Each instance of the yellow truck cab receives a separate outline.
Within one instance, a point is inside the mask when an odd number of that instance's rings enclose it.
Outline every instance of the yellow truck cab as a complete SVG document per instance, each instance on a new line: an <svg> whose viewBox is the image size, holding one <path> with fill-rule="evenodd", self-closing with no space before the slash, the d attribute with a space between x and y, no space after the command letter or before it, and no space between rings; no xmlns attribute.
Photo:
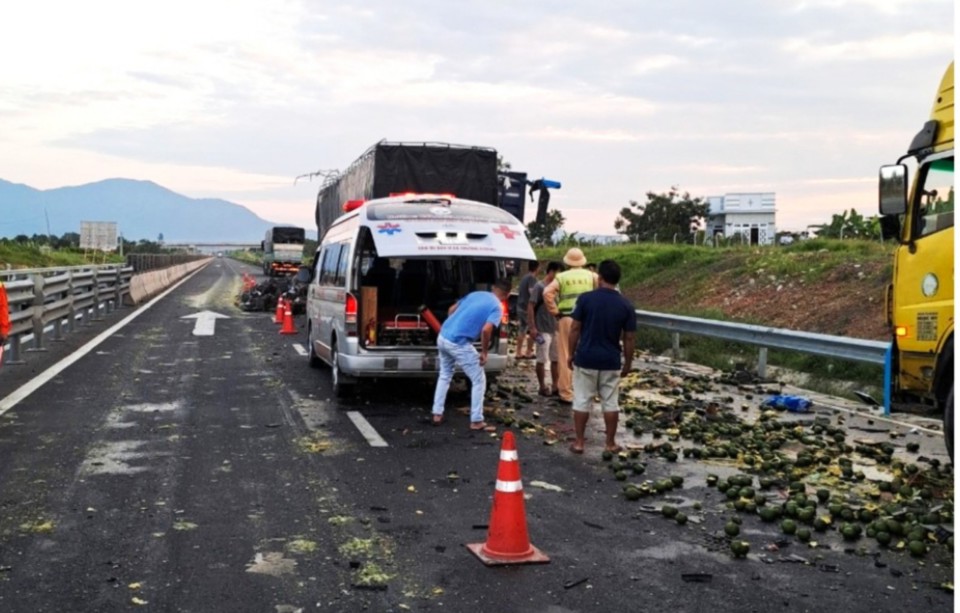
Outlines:
<svg viewBox="0 0 960 613"><path fill-rule="evenodd" d="M886 314L892 337L891 398L899 402L922 402L943 413L945 438L951 455L953 442L954 332L954 67L952 61L940 83L930 117L897 164L880 168L879 188L881 220L885 237L896 237L900 243L895 252L892 281L887 291ZM908 170L904 160L912 160L916 167L912 183L908 179Z"/></svg>

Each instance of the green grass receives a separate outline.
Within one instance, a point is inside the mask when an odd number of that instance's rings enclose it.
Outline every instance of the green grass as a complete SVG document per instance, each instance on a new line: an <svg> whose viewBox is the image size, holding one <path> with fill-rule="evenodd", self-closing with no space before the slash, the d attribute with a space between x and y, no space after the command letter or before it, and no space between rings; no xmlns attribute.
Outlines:
<svg viewBox="0 0 960 613"><path fill-rule="evenodd" d="M859 262L876 261L891 262L893 245L866 241L815 239L781 247L769 246L742 246L708 247L703 246L645 243L581 247L588 261L597 264L606 259L617 261L622 269L621 289L628 289L640 283L656 283L662 280L684 278L684 283L697 281L721 272L734 271L746 277L760 275L801 277L807 281L814 281L840 264L855 260ZM561 260L568 247L539 248L536 252L541 261ZM668 272L665 279L660 279L663 272Z"/></svg>
<svg viewBox="0 0 960 613"><path fill-rule="evenodd" d="M16 243L9 241L0 240L0 267L10 266L15 269L49 267L77 266L91 264L110 264L123 263L124 259L117 254L67 249L54 250L47 247L31 243Z"/></svg>
<svg viewBox="0 0 960 613"><path fill-rule="evenodd" d="M625 289L646 281L665 271L673 271L680 267L687 269L700 269L721 262L725 257L725 249L715 249L685 245L643 243L592 247L582 247L589 262L599 264L602 260L611 259L617 261L622 270L621 287ZM561 262L567 247L537 249L537 254L541 261L557 260Z"/></svg>
<svg viewBox="0 0 960 613"><path fill-rule="evenodd" d="M244 250L239 251L228 252L226 255L235 260L245 263L260 267L262 263L262 254L258 252L256 253Z"/></svg>

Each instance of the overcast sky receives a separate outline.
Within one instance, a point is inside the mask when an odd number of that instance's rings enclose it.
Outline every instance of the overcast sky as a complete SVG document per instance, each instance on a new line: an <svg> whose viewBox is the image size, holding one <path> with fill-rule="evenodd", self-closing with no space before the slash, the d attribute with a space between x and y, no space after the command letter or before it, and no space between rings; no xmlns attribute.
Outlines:
<svg viewBox="0 0 960 613"><path fill-rule="evenodd" d="M151 180L190 197L219 197L245 205L266 220L312 227L317 181L294 181L295 176L317 170L343 168L377 140L435 141L494 147L518 170L563 181L550 202L568 218L567 230L611 235L618 210L649 191L663 192L675 185L697 197L749 191L775 191L778 229L798 230L848 208L875 214L877 166L895 161L928 116L937 85L954 52L954 14L951 0L670 0L524 1L373 0L362 3L281 0L29 1L7 3L0 27L0 178L43 189L118 177Z"/></svg>

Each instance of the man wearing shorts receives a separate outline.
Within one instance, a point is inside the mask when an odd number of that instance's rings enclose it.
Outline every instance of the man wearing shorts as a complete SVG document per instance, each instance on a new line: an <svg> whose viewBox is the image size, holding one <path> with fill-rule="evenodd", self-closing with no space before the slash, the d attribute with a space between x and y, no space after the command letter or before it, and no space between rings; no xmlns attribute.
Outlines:
<svg viewBox="0 0 960 613"><path fill-rule="evenodd" d="M559 377L557 340L556 336L557 320L548 310L542 296L546 286L552 282L558 272L562 271L562 264L556 261L552 261L547 265L545 278L534 286L531 293L527 311L527 317L530 324L530 337L535 343L539 334L542 342L536 344L536 373L539 384L539 395L544 396L554 396L558 394L558 383ZM551 388L546 387L545 370L547 360L549 361L552 384Z"/></svg>
<svg viewBox="0 0 960 613"><path fill-rule="evenodd" d="M606 434L605 449L614 452L621 450L615 440L619 416L618 389L620 378L631 371L635 344L636 316L633 305L615 289L620 280L621 272L619 265L614 260L605 260L599 264L599 288L580 295L572 314L573 321L569 341L569 365L573 372L574 397L573 401L575 440L570 449L577 454L583 453L585 442L585 431L594 397L599 396L603 413Z"/></svg>

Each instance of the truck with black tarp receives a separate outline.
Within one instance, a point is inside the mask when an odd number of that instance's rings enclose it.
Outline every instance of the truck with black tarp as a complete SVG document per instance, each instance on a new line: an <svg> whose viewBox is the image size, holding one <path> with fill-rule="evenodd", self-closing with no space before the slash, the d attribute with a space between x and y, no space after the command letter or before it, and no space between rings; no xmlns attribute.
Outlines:
<svg viewBox="0 0 960 613"><path fill-rule="evenodd" d="M316 206L316 220L319 238L342 213L345 203L352 201L362 201L410 193L425 194L440 194L498 206L498 174L496 149L440 143L407 143L380 141L371 147L341 173L326 180L319 190Z"/></svg>
<svg viewBox="0 0 960 613"><path fill-rule="evenodd" d="M289 226L276 226L266 231L265 239L262 243L263 254L262 267L264 275L272 277L281 274L295 274L299 269L302 263L305 243L305 232L304 228Z"/></svg>

